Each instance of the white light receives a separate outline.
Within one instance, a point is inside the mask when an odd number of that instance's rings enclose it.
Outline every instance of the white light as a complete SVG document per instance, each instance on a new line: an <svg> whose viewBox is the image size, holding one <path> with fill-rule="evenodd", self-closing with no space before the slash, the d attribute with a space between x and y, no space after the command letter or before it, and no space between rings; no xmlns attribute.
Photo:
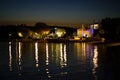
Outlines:
<svg viewBox="0 0 120 80"><path fill-rule="evenodd" d="M62 46L62 44L60 44L60 63L61 67L67 66L67 60L66 49L66 45Z"/></svg>
<svg viewBox="0 0 120 80"><path fill-rule="evenodd" d="M94 24L94 29L98 29L98 24Z"/></svg>
<svg viewBox="0 0 120 80"><path fill-rule="evenodd" d="M8 35L11 36L11 34Z"/></svg>
<svg viewBox="0 0 120 80"><path fill-rule="evenodd" d="M11 42L9 42L9 66L11 72L12 70L12 60L11 47Z"/></svg>
<svg viewBox="0 0 120 80"><path fill-rule="evenodd" d="M36 67L40 66L38 64L39 59L38 61L38 43L36 41L35 46L35 55Z"/></svg>
<svg viewBox="0 0 120 80"><path fill-rule="evenodd" d="M96 73L96 69L98 66L98 50L97 46L94 46L94 50L93 63L93 67L92 71L93 69L93 74L94 74L96 79L94 80L97 80L97 76L95 75Z"/></svg>
<svg viewBox="0 0 120 80"><path fill-rule="evenodd" d="M18 51L19 49L18 54L18 58L19 62L18 63L20 72L22 70L22 66L21 68L22 63L21 60L22 62L21 55L21 42L19 42L18 45Z"/></svg>

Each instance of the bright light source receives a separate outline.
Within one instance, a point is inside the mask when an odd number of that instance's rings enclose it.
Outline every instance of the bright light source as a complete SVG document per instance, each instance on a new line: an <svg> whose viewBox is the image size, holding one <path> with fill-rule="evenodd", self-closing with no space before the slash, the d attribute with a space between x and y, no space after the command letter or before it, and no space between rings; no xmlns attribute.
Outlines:
<svg viewBox="0 0 120 80"><path fill-rule="evenodd" d="M91 28L98 29L99 28L99 24L94 24L90 26Z"/></svg>
<svg viewBox="0 0 120 80"><path fill-rule="evenodd" d="M58 37L60 37L64 36L65 33L66 35L66 31L64 29L56 28L55 33L56 33Z"/></svg>
<svg viewBox="0 0 120 80"><path fill-rule="evenodd" d="M98 29L98 24L94 24L94 29Z"/></svg>
<svg viewBox="0 0 120 80"><path fill-rule="evenodd" d="M11 36L11 34L8 35Z"/></svg>
<svg viewBox="0 0 120 80"><path fill-rule="evenodd" d="M63 33L61 32L57 32L55 33L59 36L57 37L62 37Z"/></svg>
<svg viewBox="0 0 120 80"><path fill-rule="evenodd" d="M74 38L75 40L79 40L81 39L77 36L75 36Z"/></svg>
<svg viewBox="0 0 120 80"><path fill-rule="evenodd" d="M20 37L24 37L23 36L21 32L18 32L18 36Z"/></svg>

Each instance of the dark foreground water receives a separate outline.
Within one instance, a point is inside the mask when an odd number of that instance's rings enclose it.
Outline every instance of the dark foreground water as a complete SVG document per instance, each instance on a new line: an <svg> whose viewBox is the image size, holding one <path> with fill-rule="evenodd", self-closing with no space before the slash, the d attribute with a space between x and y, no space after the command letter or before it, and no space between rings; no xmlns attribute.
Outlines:
<svg viewBox="0 0 120 80"><path fill-rule="evenodd" d="M120 80L116 78L119 78L120 58L120 46L107 46L103 44L95 45L87 43L43 43L33 42L29 43L15 42L0 42L0 80Z"/></svg>

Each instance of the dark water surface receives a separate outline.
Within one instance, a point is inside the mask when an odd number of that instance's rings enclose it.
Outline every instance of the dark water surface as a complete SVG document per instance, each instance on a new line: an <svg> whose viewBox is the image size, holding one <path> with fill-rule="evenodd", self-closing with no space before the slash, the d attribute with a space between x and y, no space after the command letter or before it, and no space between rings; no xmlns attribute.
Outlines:
<svg viewBox="0 0 120 80"><path fill-rule="evenodd" d="M0 42L0 80L120 80L116 78L119 78L119 71L120 65L119 67L120 61L120 46L107 46L102 44L96 45L91 44L87 43L43 43L33 42L29 43L17 42Z"/></svg>

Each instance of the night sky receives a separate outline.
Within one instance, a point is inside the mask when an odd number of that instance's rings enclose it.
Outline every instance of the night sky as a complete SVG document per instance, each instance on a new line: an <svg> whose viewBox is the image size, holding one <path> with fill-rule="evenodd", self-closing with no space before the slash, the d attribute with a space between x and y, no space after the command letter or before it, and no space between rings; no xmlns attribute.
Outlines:
<svg viewBox="0 0 120 80"><path fill-rule="evenodd" d="M48 24L69 25L74 25L82 23L92 23L94 19L95 20L97 21L102 19L103 18L109 17L113 18L116 17L120 17L120 1L118 0L0 0L0 24L10 24L20 22L31 24L35 22L44 22Z"/></svg>

